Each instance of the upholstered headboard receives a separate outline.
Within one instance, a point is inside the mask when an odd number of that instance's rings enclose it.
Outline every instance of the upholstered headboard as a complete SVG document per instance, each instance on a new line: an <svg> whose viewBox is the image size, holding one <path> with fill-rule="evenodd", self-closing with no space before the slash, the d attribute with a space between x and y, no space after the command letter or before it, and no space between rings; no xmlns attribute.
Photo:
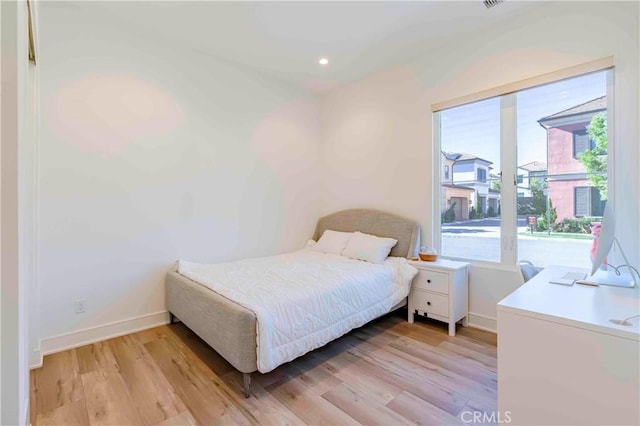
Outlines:
<svg viewBox="0 0 640 426"><path fill-rule="evenodd" d="M317 241L326 229L345 232L353 232L357 231L382 237L394 238L399 241L391 250L390 256L405 257L416 256L419 250L420 240L420 227L417 222L400 216L380 211L368 209L350 209L337 212L326 216L319 219L313 237Z"/></svg>

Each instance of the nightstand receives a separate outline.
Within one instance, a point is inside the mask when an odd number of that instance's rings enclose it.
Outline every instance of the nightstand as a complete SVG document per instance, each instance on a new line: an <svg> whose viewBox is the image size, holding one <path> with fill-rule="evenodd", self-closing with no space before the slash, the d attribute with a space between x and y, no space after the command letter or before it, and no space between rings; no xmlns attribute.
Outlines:
<svg viewBox="0 0 640 426"><path fill-rule="evenodd" d="M418 273L413 281L408 299L408 323L414 323L414 312L449 324L449 336L455 336L456 323L462 319L462 325L467 327L468 317L468 269L469 263L443 259L439 259L435 262L411 261L410 264L418 269Z"/></svg>

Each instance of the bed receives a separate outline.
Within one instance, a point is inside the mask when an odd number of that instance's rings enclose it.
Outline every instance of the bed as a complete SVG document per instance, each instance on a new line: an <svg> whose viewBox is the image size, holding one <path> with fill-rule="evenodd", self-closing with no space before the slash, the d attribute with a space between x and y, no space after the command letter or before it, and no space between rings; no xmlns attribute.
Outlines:
<svg viewBox="0 0 640 426"><path fill-rule="evenodd" d="M255 311L226 296L224 292L217 292L194 280L172 269L166 276L166 294L171 320L179 319L239 371L243 374L244 390L245 398L250 396L251 373L262 370L258 367L261 362L264 369L264 348L259 355L259 343L265 338L260 334ZM356 231L381 237L395 238L398 242L389 252L389 257L404 258L416 256L419 247L420 229L416 222L399 216L379 211L366 209L352 209L342 211L320 218L316 227L313 238L316 242L322 236L325 230L348 232ZM406 305L406 296L400 302L392 306L385 306L383 311L377 310L373 313L378 317ZM397 260L389 258L385 263Z"/></svg>

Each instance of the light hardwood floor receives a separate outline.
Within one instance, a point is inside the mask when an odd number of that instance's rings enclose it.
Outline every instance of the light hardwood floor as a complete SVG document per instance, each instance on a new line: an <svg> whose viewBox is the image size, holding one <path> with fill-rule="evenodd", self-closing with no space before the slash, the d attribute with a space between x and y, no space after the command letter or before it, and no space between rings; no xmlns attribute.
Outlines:
<svg viewBox="0 0 640 426"><path fill-rule="evenodd" d="M245 399L242 393L242 375L181 323L164 326L46 356L42 368L31 371L31 424L108 424L127 425L150 424L175 425L198 424L314 424L374 424L393 425L416 424L462 424L473 416L464 412L485 411L490 414L497 409L496 376L496 336L476 329L459 327L456 337L448 337L445 324L423 319L409 325L401 310L366 325L319 349L264 375L253 373L251 398Z"/></svg>

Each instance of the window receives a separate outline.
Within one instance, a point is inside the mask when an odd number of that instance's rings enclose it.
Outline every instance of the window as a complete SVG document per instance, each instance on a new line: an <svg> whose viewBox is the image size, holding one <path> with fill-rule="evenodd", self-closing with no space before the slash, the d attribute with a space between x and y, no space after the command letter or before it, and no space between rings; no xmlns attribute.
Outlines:
<svg viewBox="0 0 640 426"><path fill-rule="evenodd" d="M581 187L574 187L574 215L577 217L589 217L602 216L604 209L604 203L601 199L600 191L596 187L590 186L585 186Z"/></svg>
<svg viewBox="0 0 640 426"><path fill-rule="evenodd" d="M575 216L589 216L591 209L591 187L574 187L574 208Z"/></svg>
<svg viewBox="0 0 640 426"><path fill-rule="evenodd" d="M454 187L448 186L446 181L441 182L440 190L442 206L440 210L447 207L442 200L456 200L456 222L442 220L440 253L445 256L482 260L500 261L500 188L499 181L488 183L487 169L500 167L500 99L494 98L446 110L441 112L441 161L453 161L452 172ZM480 238L486 235L490 238ZM469 236L473 236L470 242Z"/></svg>
<svg viewBox="0 0 640 426"><path fill-rule="evenodd" d="M602 192L606 193L607 158L596 159L601 164L595 168L582 160L596 146L596 141L591 139L589 129L593 132L598 126L606 128L607 104L607 70L517 92L517 123L518 163L532 161L544 163L546 169L537 184L532 186L532 213L538 217L538 224L532 235L518 229L518 256L543 266L555 263L579 267L590 267L589 253L592 241L587 233L589 220L581 219L602 215L602 202L597 182L604 178L600 185ZM529 127L536 127L539 135L533 136Z"/></svg>
<svg viewBox="0 0 640 426"><path fill-rule="evenodd" d="M518 259L526 259L540 266L558 263L570 266L590 267L589 253L592 242L581 218L601 217L607 196L608 156L611 146L607 141L607 117L613 113L608 108L607 96L613 86L612 68L519 90L507 90L501 96L447 108L434 112L434 139L438 144L433 150L457 154L453 167L455 183L469 188L471 204L468 220L460 220L454 223L441 223L439 235L434 238L443 256L466 259L515 264ZM533 235L528 231L527 219L530 215L538 218ZM586 153L591 151L595 154L586 162ZM448 189L441 185L441 192Z"/></svg>
<svg viewBox="0 0 640 426"><path fill-rule="evenodd" d="M444 171L445 175L444 176L445 180L449 180L450 178L450 169L449 165L445 165L444 167Z"/></svg>
<svg viewBox="0 0 640 426"><path fill-rule="evenodd" d="M579 130L573 131L573 158L579 158L579 156L585 152L594 148L594 141L590 138L586 129Z"/></svg>
<svg viewBox="0 0 640 426"><path fill-rule="evenodd" d="M487 179L486 173L486 169L480 168L478 168L477 171L477 181L479 182L486 183Z"/></svg>

